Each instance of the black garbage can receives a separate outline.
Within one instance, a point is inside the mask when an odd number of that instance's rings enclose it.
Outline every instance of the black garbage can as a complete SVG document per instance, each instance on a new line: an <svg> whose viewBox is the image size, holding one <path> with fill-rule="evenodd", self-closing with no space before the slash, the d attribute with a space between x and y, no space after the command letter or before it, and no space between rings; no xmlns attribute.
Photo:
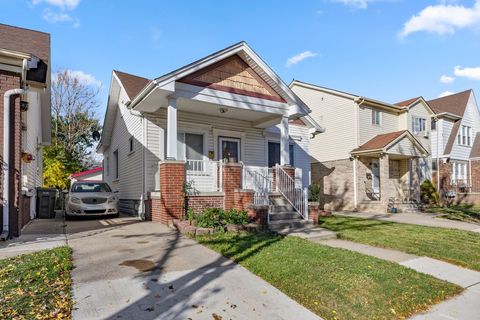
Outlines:
<svg viewBox="0 0 480 320"><path fill-rule="evenodd" d="M55 206L57 193L57 189L51 188L37 188L37 202L36 206L37 218L45 218L43 219L55 218Z"/></svg>

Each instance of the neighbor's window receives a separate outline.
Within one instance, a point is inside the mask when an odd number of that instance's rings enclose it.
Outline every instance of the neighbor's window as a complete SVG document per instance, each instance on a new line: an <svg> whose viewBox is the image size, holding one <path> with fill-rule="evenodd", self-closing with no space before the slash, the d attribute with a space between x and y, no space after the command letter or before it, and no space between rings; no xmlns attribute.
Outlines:
<svg viewBox="0 0 480 320"><path fill-rule="evenodd" d="M119 163L118 154L118 150L116 150L113 152L114 162L114 178L117 179L119 178Z"/></svg>
<svg viewBox="0 0 480 320"><path fill-rule="evenodd" d="M134 136L130 137L129 142L129 152L133 152L134 150L134 142L133 137Z"/></svg>
<svg viewBox="0 0 480 320"><path fill-rule="evenodd" d="M433 118L431 118L431 130L436 130L437 124L437 120Z"/></svg>
<svg viewBox="0 0 480 320"><path fill-rule="evenodd" d="M437 159L432 159L431 168L432 166L432 171L434 171L438 170L437 161Z"/></svg>
<svg viewBox="0 0 480 320"><path fill-rule="evenodd" d="M380 125L381 123L381 112L377 110L372 110L372 124L375 125Z"/></svg>
<svg viewBox="0 0 480 320"><path fill-rule="evenodd" d="M106 157L104 160L104 165L106 176L109 176L109 157Z"/></svg>
<svg viewBox="0 0 480 320"><path fill-rule="evenodd" d="M461 145L467 146L471 146L472 144L472 128L469 126L462 125L462 127L458 134L457 139L457 143Z"/></svg>
<svg viewBox="0 0 480 320"><path fill-rule="evenodd" d="M426 128L426 119L424 118L416 117L412 117L412 129L414 133L424 132Z"/></svg>

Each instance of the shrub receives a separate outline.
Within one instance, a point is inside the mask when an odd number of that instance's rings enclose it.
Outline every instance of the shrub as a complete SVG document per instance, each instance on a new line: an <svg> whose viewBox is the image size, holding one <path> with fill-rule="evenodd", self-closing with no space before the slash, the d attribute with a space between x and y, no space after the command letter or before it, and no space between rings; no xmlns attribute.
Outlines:
<svg viewBox="0 0 480 320"><path fill-rule="evenodd" d="M224 210L219 208L208 208L199 213L195 213L191 208L187 210L187 219L190 221L196 221L196 226L206 228L222 229L227 224L248 224L248 215L245 211L241 210L232 209L228 210Z"/></svg>
<svg viewBox="0 0 480 320"><path fill-rule="evenodd" d="M309 186L309 191L308 200L311 202L318 202L320 201L320 197L321 189L319 185L315 183L314 183Z"/></svg>
<svg viewBox="0 0 480 320"><path fill-rule="evenodd" d="M438 205L440 197L435 187L431 181L430 180L426 180L421 183L420 188L420 196L422 203L430 207Z"/></svg>

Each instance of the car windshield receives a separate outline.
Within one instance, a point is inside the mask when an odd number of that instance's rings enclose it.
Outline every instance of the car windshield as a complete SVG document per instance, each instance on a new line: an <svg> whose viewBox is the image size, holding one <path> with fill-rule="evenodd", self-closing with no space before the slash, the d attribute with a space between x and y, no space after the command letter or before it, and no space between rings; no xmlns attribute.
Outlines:
<svg viewBox="0 0 480 320"><path fill-rule="evenodd" d="M71 192L111 192L111 190L107 183L103 183L87 182L83 182L81 183L74 183L71 189Z"/></svg>

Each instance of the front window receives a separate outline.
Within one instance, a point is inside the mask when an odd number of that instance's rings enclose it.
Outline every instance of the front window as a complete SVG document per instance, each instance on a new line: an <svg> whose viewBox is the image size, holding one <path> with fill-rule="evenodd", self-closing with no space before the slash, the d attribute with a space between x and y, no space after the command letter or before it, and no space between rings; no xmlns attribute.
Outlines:
<svg viewBox="0 0 480 320"><path fill-rule="evenodd" d="M269 141L268 144L268 167L273 167L277 164L280 164L280 157L281 159L280 150L280 143L276 142L273 142ZM290 144L289 147L289 157L290 163L289 161L290 166L294 167L294 158L295 154L294 149L294 144Z"/></svg>
<svg viewBox="0 0 480 320"><path fill-rule="evenodd" d="M79 193L86 192L112 192L112 191L108 184L104 183L90 182L81 182L79 183L75 183L72 185L71 192Z"/></svg>
<svg viewBox="0 0 480 320"><path fill-rule="evenodd" d="M416 117L412 117L412 129L414 133L417 133L424 132L426 127L426 119L424 118Z"/></svg>
<svg viewBox="0 0 480 320"><path fill-rule="evenodd" d="M203 171L204 147L204 138L203 134L185 133L177 133L177 160L187 160L187 170Z"/></svg>
<svg viewBox="0 0 480 320"><path fill-rule="evenodd" d="M241 158L240 147L240 139L238 138L223 137L219 137L219 146L220 150L219 151L220 155L219 159L231 163L235 163L239 162Z"/></svg>
<svg viewBox="0 0 480 320"><path fill-rule="evenodd" d="M460 145L468 146L472 146L472 129L470 126L462 125L461 129L459 131L457 138L457 143Z"/></svg>
<svg viewBox="0 0 480 320"><path fill-rule="evenodd" d="M372 110L372 124L375 125L381 125L381 115L380 111L376 110Z"/></svg>

